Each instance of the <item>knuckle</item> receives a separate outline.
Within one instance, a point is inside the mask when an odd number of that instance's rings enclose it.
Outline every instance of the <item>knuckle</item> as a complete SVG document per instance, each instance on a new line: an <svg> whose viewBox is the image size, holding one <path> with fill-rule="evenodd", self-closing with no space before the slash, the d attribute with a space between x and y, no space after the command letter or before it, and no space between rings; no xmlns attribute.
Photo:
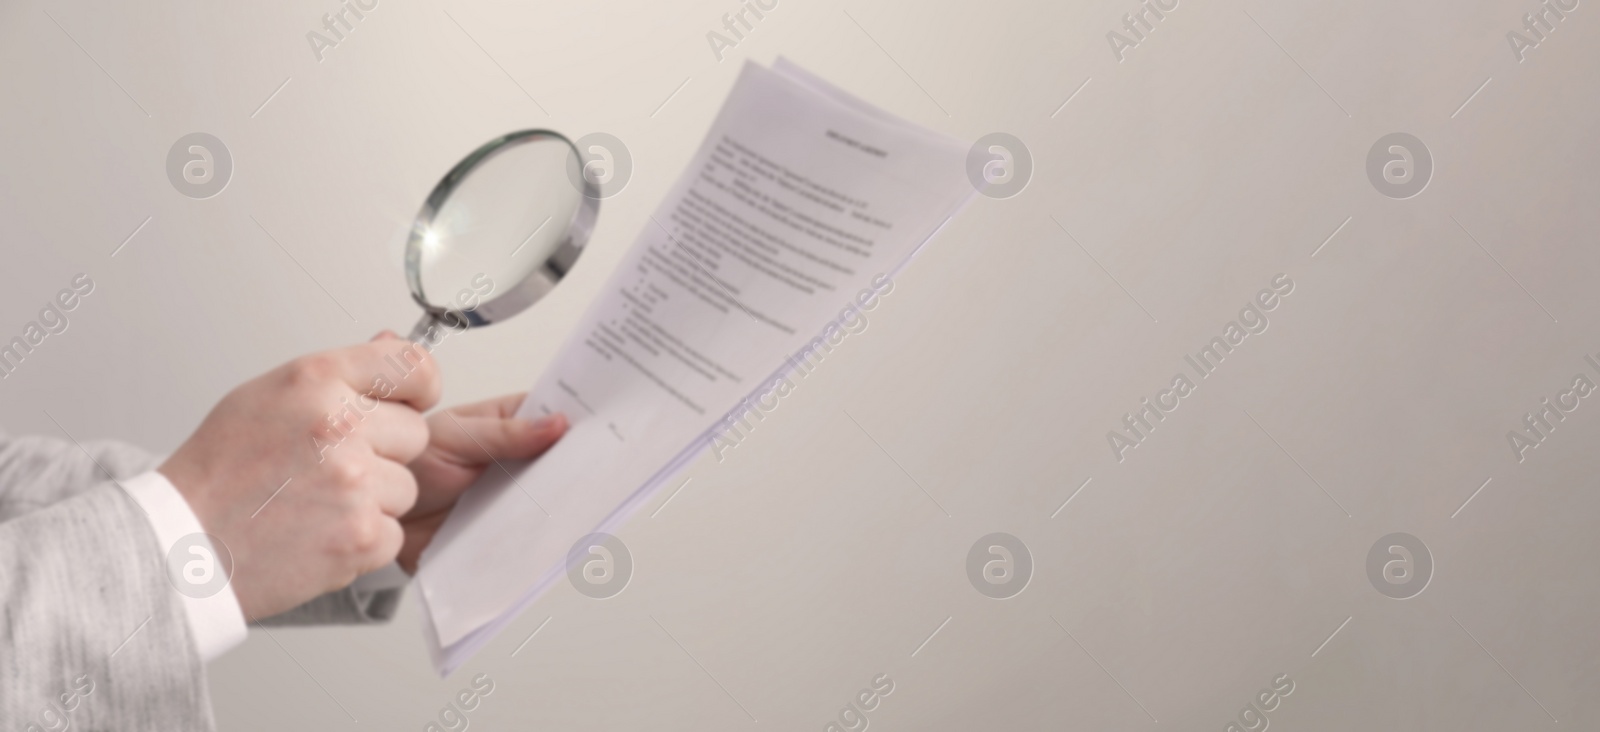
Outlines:
<svg viewBox="0 0 1600 732"><path fill-rule="evenodd" d="M327 414L312 410L314 414L308 415L310 436L315 440L320 442L336 444L343 440L344 434L337 429L332 420Z"/></svg>
<svg viewBox="0 0 1600 732"><path fill-rule="evenodd" d="M361 568L370 568L378 566L392 558L399 550L403 542L404 534L397 521L380 513L366 513L351 521L348 540L344 547L351 562Z"/></svg>
<svg viewBox="0 0 1600 732"><path fill-rule="evenodd" d="M337 377L338 367L333 356L323 353L300 357L288 363L285 368L286 379L290 386L300 388L317 387Z"/></svg>
<svg viewBox="0 0 1600 732"><path fill-rule="evenodd" d="M343 458L329 461L326 467L327 478L333 488L343 492L352 492L362 487L369 473L364 461L357 459Z"/></svg>
<svg viewBox="0 0 1600 732"><path fill-rule="evenodd" d="M347 554L357 557L365 556L373 552L379 545L383 537L381 523L372 516L365 514L353 514L345 524L343 546Z"/></svg>

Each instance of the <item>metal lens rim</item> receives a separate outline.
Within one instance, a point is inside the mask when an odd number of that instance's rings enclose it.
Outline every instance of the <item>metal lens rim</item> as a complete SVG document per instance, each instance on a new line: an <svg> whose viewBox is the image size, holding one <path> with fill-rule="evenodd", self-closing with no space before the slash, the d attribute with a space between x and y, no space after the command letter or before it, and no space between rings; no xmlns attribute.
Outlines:
<svg viewBox="0 0 1600 732"><path fill-rule="evenodd" d="M468 326L486 325L521 311L546 294L569 270L587 242L598 214L600 195L597 185L581 173L585 161L573 142L560 133L545 129L527 129L513 132L494 138L475 149L447 172L430 193L415 218L407 240L405 259L406 277L413 300L437 321L465 319ZM580 204L566 223L566 234L562 242L542 265L533 269L514 286L471 310L463 311L429 302L422 284L421 263L424 238L438 213L470 173L495 155L517 146L544 140L556 140L567 146L577 162L583 187Z"/></svg>

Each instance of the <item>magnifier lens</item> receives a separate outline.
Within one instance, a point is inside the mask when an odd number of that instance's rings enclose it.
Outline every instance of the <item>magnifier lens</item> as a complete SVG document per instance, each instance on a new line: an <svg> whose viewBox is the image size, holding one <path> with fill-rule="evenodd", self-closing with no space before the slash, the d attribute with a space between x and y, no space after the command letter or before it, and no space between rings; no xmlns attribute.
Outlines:
<svg viewBox="0 0 1600 732"><path fill-rule="evenodd" d="M585 199L568 172L580 164L572 146L561 138L540 137L498 149L463 176L430 220L417 222L421 241L418 273L426 300L434 307L462 309L468 296L489 300L516 286L545 264L566 238L576 212Z"/></svg>

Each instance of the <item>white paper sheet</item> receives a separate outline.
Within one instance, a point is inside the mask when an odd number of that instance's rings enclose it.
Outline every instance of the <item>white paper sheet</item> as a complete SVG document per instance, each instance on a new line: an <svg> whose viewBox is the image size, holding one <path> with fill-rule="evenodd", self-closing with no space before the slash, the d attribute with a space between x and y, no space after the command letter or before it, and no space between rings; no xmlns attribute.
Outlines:
<svg viewBox="0 0 1600 732"><path fill-rule="evenodd" d="M417 576L430 646L441 675L453 671L565 573L568 549L583 535L613 529L709 445L717 425L739 416L791 368L792 358L839 327L848 303L877 278L894 273L974 195L964 171L967 145L888 115L781 60L773 71L748 62L697 154L522 406L522 417L565 412L572 427L561 442L537 461L491 469L463 498L427 549Z"/></svg>

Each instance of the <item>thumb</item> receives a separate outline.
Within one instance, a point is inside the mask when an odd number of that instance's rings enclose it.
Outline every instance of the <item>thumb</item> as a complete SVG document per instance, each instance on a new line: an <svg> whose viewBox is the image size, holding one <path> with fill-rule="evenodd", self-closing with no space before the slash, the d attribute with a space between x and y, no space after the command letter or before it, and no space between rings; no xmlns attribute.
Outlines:
<svg viewBox="0 0 1600 732"><path fill-rule="evenodd" d="M515 418L483 417L460 417L445 411L430 421L432 444L457 462L467 465L485 464L497 460L524 460L534 458L548 450L567 431L568 423L564 415L556 414L532 421Z"/></svg>

